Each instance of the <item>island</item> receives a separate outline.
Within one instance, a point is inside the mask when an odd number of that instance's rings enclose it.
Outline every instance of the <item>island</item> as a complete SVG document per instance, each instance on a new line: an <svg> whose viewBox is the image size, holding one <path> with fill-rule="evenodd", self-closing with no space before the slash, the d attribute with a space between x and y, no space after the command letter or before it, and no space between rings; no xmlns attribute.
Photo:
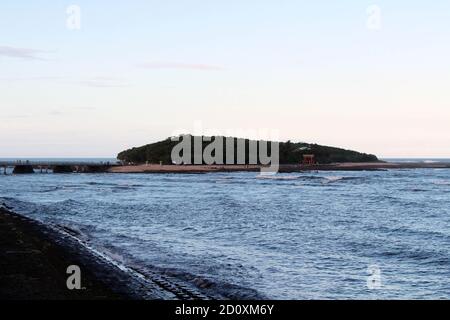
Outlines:
<svg viewBox="0 0 450 320"><path fill-rule="evenodd" d="M240 142L245 145L245 159L243 164L249 164L250 152L250 145L253 143L257 145L261 145L262 141L258 141L233 137L227 137L217 136L209 137L201 136L183 135L174 139L169 137L165 140L145 145L140 147L136 147L120 152L117 157L121 161L125 163L140 164L157 164L170 165L174 164L171 157L172 151L181 139L190 139L191 146L195 144L195 140L198 139L202 141L202 151L203 153L209 144L219 139L231 139L234 149L234 154L232 157L235 161L237 157L238 143ZM308 156L314 156L314 164L348 163L349 162L375 162L379 161L375 155L371 154L361 153L356 151L333 147L306 143L302 142L294 143L290 141L282 142L265 141L269 146L276 142L279 146L279 164L299 164ZM227 158L227 150L224 142L223 147L224 158ZM256 164L262 164L258 156L257 163ZM206 163L197 163L201 165ZM235 162L232 164L240 164ZM195 163L193 161L189 164Z"/></svg>
<svg viewBox="0 0 450 320"><path fill-rule="evenodd" d="M170 137L164 140L138 147L128 149L119 153L117 159L121 161L121 166L111 168L111 172L132 173L157 173L161 172L184 173L202 173L219 171L223 172L242 171L259 171L268 164L264 161L260 150L264 146L268 146L265 151L271 160L276 153L280 172L291 172L307 170L340 170L341 166L344 170L376 170L382 162L375 155L334 147L302 142L280 142L244 139L235 137L182 135L175 137ZM173 156L175 150L182 140L190 147L187 158L184 154L186 150L181 151L184 161L174 161ZM209 163L202 156L209 152L212 157L216 156L221 151L217 162ZM196 154L200 156L196 162ZM215 145L215 150L210 146Z"/></svg>

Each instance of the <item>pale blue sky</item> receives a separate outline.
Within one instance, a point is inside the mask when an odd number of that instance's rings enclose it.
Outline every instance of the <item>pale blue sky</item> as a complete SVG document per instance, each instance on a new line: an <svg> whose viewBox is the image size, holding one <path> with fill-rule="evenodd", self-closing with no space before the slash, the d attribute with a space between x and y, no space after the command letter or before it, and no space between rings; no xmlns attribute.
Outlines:
<svg viewBox="0 0 450 320"><path fill-rule="evenodd" d="M450 1L444 1L300 1L124 1L120 3L108 1L0 1L0 157L114 156L122 149L155 141L179 131L192 132L196 122L201 121L203 128L222 133L229 129L270 129L278 131L280 138L339 146L377 154L382 157L450 157ZM66 28L67 7L73 4L81 7L81 31ZM381 9L379 29L367 28L370 17L366 9L375 4Z"/></svg>

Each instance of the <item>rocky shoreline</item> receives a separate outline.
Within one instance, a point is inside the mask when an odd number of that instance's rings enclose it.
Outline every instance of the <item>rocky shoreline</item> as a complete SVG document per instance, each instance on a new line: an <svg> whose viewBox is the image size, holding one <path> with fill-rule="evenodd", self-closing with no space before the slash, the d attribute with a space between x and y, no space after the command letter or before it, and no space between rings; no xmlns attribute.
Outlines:
<svg viewBox="0 0 450 320"><path fill-rule="evenodd" d="M176 295L153 282L137 277L91 251L68 232L60 231L36 221L17 214L5 208L0 208L0 300L106 300L129 299L137 300L146 299L177 299ZM73 265L79 266L81 273L81 289L69 290L66 283L70 274L67 274L67 268Z"/></svg>
<svg viewBox="0 0 450 320"><path fill-rule="evenodd" d="M187 274L177 279L168 271L142 269L137 266L129 267L119 263L91 247L76 231L64 226L43 223L15 213L4 204L0 206L0 300L191 300L264 299L256 291L229 284L221 284L220 288L214 283L202 278ZM72 290L67 288L68 266L77 266L81 271L81 288Z"/></svg>

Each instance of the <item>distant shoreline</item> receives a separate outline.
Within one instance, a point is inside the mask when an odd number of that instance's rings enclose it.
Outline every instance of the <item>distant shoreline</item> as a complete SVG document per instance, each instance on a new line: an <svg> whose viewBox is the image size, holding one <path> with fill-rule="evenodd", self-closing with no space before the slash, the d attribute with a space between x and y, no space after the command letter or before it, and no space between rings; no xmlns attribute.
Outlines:
<svg viewBox="0 0 450 320"><path fill-rule="evenodd" d="M283 173L314 171L382 171L392 169L450 169L450 163L438 162L429 163L417 162L405 162L401 163L387 162L375 162L371 163L347 163L325 164L311 165L307 166L301 165L280 165L278 172ZM140 165L129 165L117 166L109 168L107 172L114 173L184 173L188 174L197 173L228 172L258 172L264 167L260 165L168 165L146 164Z"/></svg>
<svg viewBox="0 0 450 320"><path fill-rule="evenodd" d="M106 163L82 163L66 162L54 163L24 162L0 162L0 175L13 173L22 174L30 174L38 172L45 173L121 173L168 173L195 174L219 172L261 172L265 166L259 165L176 165L146 164L132 164ZM412 161L396 162L391 162L379 161L377 162L349 162L325 164L306 165L300 164L280 164L277 171L275 167L271 168L277 172L286 173L316 171L381 171L401 169L450 169L450 162L428 161L416 162Z"/></svg>

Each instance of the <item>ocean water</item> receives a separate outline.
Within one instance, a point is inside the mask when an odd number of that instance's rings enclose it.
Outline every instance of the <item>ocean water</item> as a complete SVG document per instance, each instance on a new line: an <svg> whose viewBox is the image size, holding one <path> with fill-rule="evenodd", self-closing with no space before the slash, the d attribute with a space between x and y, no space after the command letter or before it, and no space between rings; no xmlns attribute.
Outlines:
<svg viewBox="0 0 450 320"><path fill-rule="evenodd" d="M108 162L111 163L115 163L119 160L112 158L73 158L75 157L69 158L46 158L42 157L38 158L25 158L21 157L15 158L1 158L0 156L0 163L3 162L24 162L37 163L35 162L41 163L43 162L52 163L56 162L61 163L65 163L63 162L69 163L73 162L80 163L104 163Z"/></svg>
<svg viewBox="0 0 450 320"><path fill-rule="evenodd" d="M224 297L246 297L280 299L412 299L450 298L450 169L420 169L365 172L313 172L262 177L255 173L164 174L45 174L0 176L0 203L5 203L19 213L50 223L67 226L75 230L94 247L126 265L149 272L165 274L190 286L207 287L218 292Z"/></svg>
<svg viewBox="0 0 450 320"><path fill-rule="evenodd" d="M450 159L448 158L385 158L381 159L381 160L389 162L402 163L450 163Z"/></svg>

